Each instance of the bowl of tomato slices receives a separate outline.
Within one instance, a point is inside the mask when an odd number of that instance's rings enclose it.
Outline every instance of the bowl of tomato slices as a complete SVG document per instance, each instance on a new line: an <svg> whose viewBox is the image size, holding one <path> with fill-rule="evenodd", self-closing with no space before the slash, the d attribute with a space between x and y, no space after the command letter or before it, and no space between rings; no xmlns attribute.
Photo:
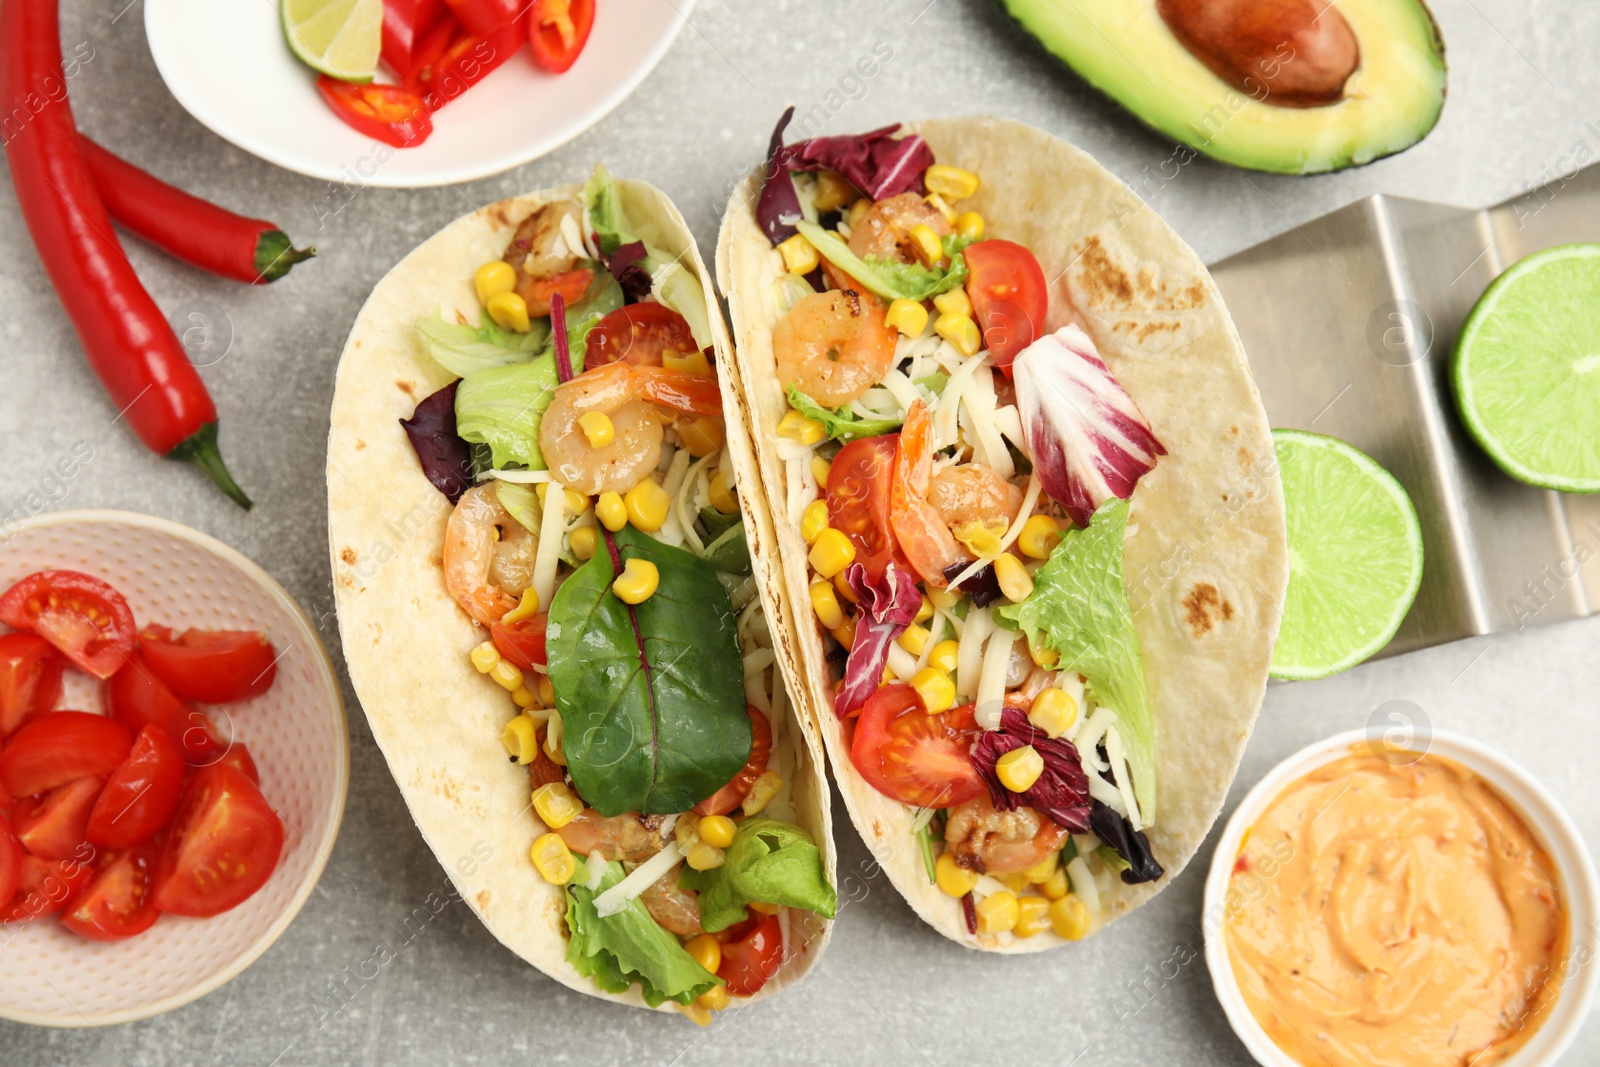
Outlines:
<svg viewBox="0 0 1600 1067"><path fill-rule="evenodd" d="M175 1008L216 989L259 957L293 919L321 875L342 818L348 783L348 735L340 690L330 660L310 620L278 583L243 555L206 535L165 520L125 512L77 511L45 515L7 529L0 553L0 1017L44 1026L98 1026L141 1019Z"/></svg>

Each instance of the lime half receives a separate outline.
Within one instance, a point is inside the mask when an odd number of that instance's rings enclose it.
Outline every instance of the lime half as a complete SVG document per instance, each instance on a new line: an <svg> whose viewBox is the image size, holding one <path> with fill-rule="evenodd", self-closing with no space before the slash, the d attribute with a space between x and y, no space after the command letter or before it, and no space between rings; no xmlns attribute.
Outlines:
<svg viewBox="0 0 1600 1067"><path fill-rule="evenodd" d="M285 36L292 51L305 63L319 72L344 81L363 83L371 81L375 73L382 43L383 0L282 0L281 14Z"/></svg>
<svg viewBox="0 0 1600 1067"><path fill-rule="evenodd" d="M1420 525L1411 501L1396 479L1367 455L1339 439L1295 430L1274 430L1274 442L1285 496L1290 562L1290 574L1281 628L1269 672L1275 677L1296 680L1324 677L1357 665L1381 649L1394 635L1416 596L1424 566Z"/></svg>
<svg viewBox="0 0 1600 1067"><path fill-rule="evenodd" d="M1600 299L1600 244L1575 244L1551 248L1518 261L1491 284L1468 317L1457 342L1452 371L1457 406L1468 429L1494 461L1512 477L1542 487L1571 492L1600 492Z"/></svg>

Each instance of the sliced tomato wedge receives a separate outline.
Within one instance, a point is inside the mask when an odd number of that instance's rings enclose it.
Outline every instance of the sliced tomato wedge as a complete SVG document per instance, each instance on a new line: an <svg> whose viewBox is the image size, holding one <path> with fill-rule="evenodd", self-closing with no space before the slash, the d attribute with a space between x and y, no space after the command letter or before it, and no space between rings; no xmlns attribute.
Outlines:
<svg viewBox="0 0 1600 1067"><path fill-rule="evenodd" d="M754 995L776 974L782 962L783 948L780 924L777 915L767 915L733 928L730 939L721 944L722 958L716 974L726 982L728 994L745 997Z"/></svg>
<svg viewBox="0 0 1600 1067"><path fill-rule="evenodd" d="M849 441L837 454L829 471L826 497L830 526L846 534L857 548L857 562L863 563L872 579L879 577L890 561L906 562L890 526L891 494L898 442L898 434Z"/></svg>
<svg viewBox="0 0 1600 1067"><path fill-rule="evenodd" d="M987 348L995 365L1008 376L1015 356L1033 343L1043 332L1048 309L1048 285L1038 261L1025 246L1004 240L983 240L967 246L964 255L970 271L966 288Z"/></svg>
<svg viewBox="0 0 1600 1067"><path fill-rule="evenodd" d="M560 294L568 308L584 297L593 281L596 272L586 268L579 268L558 274L548 279L529 279L518 291L524 298L530 316L545 316L550 314L554 296Z"/></svg>
<svg viewBox="0 0 1600 1067"><path fill-rule="evenodd" d="M8 903L0 907L0 923L30 921L60 912L93 876L92 854L58 861L47 861L24 853L21 857L16 891Z"/></svg>
<svg viewBox="0 0 1600 1067"><path fill-rule="evenodd" d="M6 737L24 722L54 708L61 696L64 659L53 645L35 634L12 633L0 636L0 738Z"/></svg>
<svg viewBox="0 0 1600 1067"><path fill-rule="evenodd" d="M217 762L231 766L245 776L253 783L259 786L260 782L260 774L256 764L246 746L242 743L235 742L229 746L227 751Z"/></svg>
<svg viewBox="0 0 1600 1067"><path fill-rule="evenodd" d="M756 706L746 704L752 728L752 749L746 764L728 783L693 808L696 815L725 815L739 807L757 779L767 769L772 747L772 732L770 722Z"/></svg>
<svg viewBox="0 0 1600 1067"><path fill-rule="evenodd" d="M23 851L12 829L9 819L0 815L0 909L9 904L17 892L23 860Z"/></svg>
<svg viewBox="0 0 1600 1067"><path fill-rule="evenodd" d="M665 354L686 355L699 351L687 321L679 313L660 303L644 302L625 306L609 313L596 324L586 337L585 369L619 361L635 365L662 366Z"/></svg>
<svg viewBox="0 0 1600 1067"><path fill-rule="evenodd" d="M199 766L215 762L226 747L208 716L181 701L157 675L140 653L136 651L129 656L126 667L111 678L106 687L107 700L112 716L134 734L151 724L165 728L181 752L186 763Z"/></svg>
<svg viewBox="0 0 1600 1067"><path fill-rule="evenodd" d="M180 699L202 703L217 704L247 699L264 694L273 684L278 656L271 642L260 632L189 629L178 634L165 627L147 626L139 633L139 650L150 669Z"/></svg>
<svg viewBox="0 0 1600 1067"><path fill-rule="evenodd" d="M83 838L96 846L112 849L125 849L148 840L164 826L176 807L183 783L184 762L168 730L160 725L147 725L138 734L127 759L111 774L88 816Z"/></svg>
<svg viewBox="0 0 1600 1067"><path fill-rule="evenodd" d="M89 575L71 570L39 571L22 579L0 596L0 620L17 630L32 632L49 642L85 671L101 679L109 678L122 664L133 643L135 628L133 616L124 598L108 583Z"/></svg>
<svg viewBox="0 0 1600 1067"><path fill-rule="evenodd" d="M968 709L936 714L926 713L915 689L908 685L896 684L880 687L861 709L851 746L851 761L863 778L880 793L906 804L923 807L951 807L984 794L987 788L971 762L970 748L979 733Z"/></svg>
<svg viewBox="0 0 1600 1067"><path fill-rule="evenodd" d="M59 711L36 719L20 728L0 755L0 778L13 796L22 797L43 793L80 778L109 776L127 757L133 740L126 726L110 718L79 711Z"/></svg>
<svg viewBox="0 0 1600 1067"><path fill-rule="evenodd" d="M96 868L87 884L72 897L61 919L64 926L85 938L104 941L124 940L144 932L154 925L160 914L154 904L152 886L157 854L153 845L143 845L107 854Z"/></svg>
<svg viewBox="0 0 1600 1067"><path fill-rule="evenodd" d="M283 823L254 783L231 764L219 763L198 770L185 786L159 858L155 883L154 903L162 912L205 918L224 912L245 901L265 884L279 863L284 843Z"/></svg>
<svg viewBox="0 0 1600 1067"><path fill-rule="evenodd" d="M595 12L594 0L534 0L529 25L529 35L535 59L544 69L557 74L567 71L580 55L591 33Z"/></svg>
<svg viewBox="0 0 1600 1067"><path fill-rule="evenodd" d="M86 839L86 828L92 809L101 793L105 778L85 777L57 787L38 797L23 799L15 808L12 821L19 842L30 855L47 860L60 860L72 857Z"/></svg>
<svg viewBox="0 0 1600 1067"><path fill-rule="evenodd" d="M393 146L402 148L422 143L433 133L429 109L420 96L400 86L350 83L319 74L317 85L322 97L340 120L363 135Z"/></svg>
<svg viewBox="0 0 1600 1067"><path fill-rule="evenodd" d="M546 644L547 612L541 612L511 624L496 622L490 624L491 636L496 648L504 658L523 670L530 670L536 666L543 667L547 662Z"/></svg>

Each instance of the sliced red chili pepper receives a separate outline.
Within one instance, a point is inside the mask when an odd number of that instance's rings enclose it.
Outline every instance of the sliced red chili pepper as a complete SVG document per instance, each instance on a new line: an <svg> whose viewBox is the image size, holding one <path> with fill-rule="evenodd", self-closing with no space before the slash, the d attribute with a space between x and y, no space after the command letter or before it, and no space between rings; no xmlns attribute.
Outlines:
<svg viewBox="0 0 1600 1067"><path fill-rule="evenodd" d="M402 82L414 63L418 49L443 10L443 0L384 0L381 51L382 59Z"/></svg>
<svg viewBox="0 0 1600 1067"><path fill-rule="evenodd" d="M430 110L437 111L481 81L520 50L525 36L521 24L517 23L500 29L487 36L479 36L463 31L458 32L437 57L425 65L418 64L407 84L413 92L419 93Z"/></svg>
<svg viewBox="0 0 1600 1067"><path fill-rule="evenodd" d="M553 73L563 73L571 67L585 46L592 29L595 11L594 0L534 0L529 23L529 36L535 58L541 67Z"/></svg>
<svg viewBox="0 0 1600 1067"><path fill-rule="evenodd" d="M372 84L353 84L319 74L317 85L325 100L340 119L359 133L395 147L407 147L421 144L433 132L429 110L420 97L403 87Z"/></svg>
<svg viewBox="0 0 1600 1067"><path fill-rule="evenodd" d="M472 34L479 37L488 37L506 26L520 23L527 6L526 0L445 0L454 16Z"/></svg>

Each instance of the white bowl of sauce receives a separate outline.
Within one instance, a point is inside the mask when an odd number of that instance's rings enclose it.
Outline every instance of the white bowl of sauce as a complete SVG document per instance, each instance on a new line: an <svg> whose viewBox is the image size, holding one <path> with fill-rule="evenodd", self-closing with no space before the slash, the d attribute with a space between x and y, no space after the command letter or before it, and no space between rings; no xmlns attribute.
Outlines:
<svg viewBox="0 0 1600 1067"><path fill-rule="evenodd" d="M1595 961L1600 885L1582 838L1557 801L1526 771L1499 752L1464 737L1438 732L1397 742L1358 729L1310 746L1279 764L1250 791L1229 820L1213 856L1204 896L1206 955L1215 990L1231 1025L1255 1060L1266 1067L1432 1067L1436 1065L1542 1067L1555 1064L1584 1023L1600 977Z"/></svg>

